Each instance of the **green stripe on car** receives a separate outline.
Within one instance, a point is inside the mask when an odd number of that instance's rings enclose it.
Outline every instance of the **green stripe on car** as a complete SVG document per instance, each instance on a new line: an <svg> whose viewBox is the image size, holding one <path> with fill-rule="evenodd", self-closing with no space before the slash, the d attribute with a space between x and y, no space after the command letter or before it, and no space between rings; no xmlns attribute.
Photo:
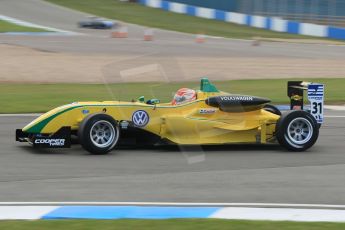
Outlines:
<svg viewBox="0 0 345 230"><path fill-rule="evenodd" d="M41 121L27 130L26 132L31 133L40 133L43 128L52 120L58 116L66 112L76 108L83 107L81 106L73 106L75 107L71 107L57 113Z"/></svg>

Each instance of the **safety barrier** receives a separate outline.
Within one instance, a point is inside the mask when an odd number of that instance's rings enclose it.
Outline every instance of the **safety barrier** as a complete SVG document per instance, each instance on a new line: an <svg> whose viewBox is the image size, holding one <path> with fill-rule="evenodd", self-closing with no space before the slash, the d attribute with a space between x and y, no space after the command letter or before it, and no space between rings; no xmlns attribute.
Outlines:
<svg viewBox="0 0 345 230"><path fill-rule="evenodd" d="M280 32L284 32L292 34L296 34L319 37L325 37L335 39L345 40L345 28L307 23L303 23L287 20L277 17L268 17L238 13L234 12L228 12L220 10L189 5L173 2L161 0L139 0L139 3L149 7L158 8L169 11L208 19L212 19L234 23L244 25Z"/></svg>

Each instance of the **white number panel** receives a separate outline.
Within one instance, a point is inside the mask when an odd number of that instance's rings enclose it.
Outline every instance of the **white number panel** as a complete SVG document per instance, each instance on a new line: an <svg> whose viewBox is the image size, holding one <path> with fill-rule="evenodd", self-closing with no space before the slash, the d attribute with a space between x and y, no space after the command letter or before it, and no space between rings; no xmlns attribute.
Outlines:
<svg viewBox="0 0 345 230"><path fill-rule="evenodd" d="M311 105L311 114L314 116L318 123L323 123L324 117L323 110L324 112L324 85L322 84L309 84L308 87L308 100L310 101Z"/></svg>

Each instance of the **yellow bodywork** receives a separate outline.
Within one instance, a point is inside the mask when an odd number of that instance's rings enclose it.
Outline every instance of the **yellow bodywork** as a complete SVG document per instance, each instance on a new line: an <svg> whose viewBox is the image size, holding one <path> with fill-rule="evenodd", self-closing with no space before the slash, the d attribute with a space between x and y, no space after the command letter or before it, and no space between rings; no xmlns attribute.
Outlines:
<svg viewBox="0 0 345 230"><path fill-rule="evenodd" d="M215 96L225 94L224 92L206 92L198 91L197 100L180 105L173 106L169 103L163 103L154 105L150 105L140 102L123 102L115 101L93 102L79 102L66 105L56 108L44 114L23 128L23 132L34 133L50 134L54 133L64 126L70 126L72 130L77 130L82 120L90 114L99 113L104 113L109 115L119 122L123 121L127 121L131 122L133 113L138 110L143 110L147 112L149 116L149 121L147 125L141 128L147 131L178 144L212 144L235 143L265 143L271 140L274 135L276 121L281 117L261 109L248 112L224 112L214 107L209 106L205 103L205 99L211 96Z"/></svg>

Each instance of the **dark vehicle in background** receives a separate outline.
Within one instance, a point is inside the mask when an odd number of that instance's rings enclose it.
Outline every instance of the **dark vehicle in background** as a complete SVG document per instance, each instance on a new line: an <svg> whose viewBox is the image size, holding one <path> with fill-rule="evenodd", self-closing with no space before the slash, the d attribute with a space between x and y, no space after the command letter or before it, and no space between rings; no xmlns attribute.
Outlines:
<svg viewBox="0 0 345 230"><path fill-rule="evenodd" d="M78 26L81 28L102 29L111 29L117 26L117 23L112 21L111 21L96 17L89 17L89 18L83 21L78 22Z"/></svg>

